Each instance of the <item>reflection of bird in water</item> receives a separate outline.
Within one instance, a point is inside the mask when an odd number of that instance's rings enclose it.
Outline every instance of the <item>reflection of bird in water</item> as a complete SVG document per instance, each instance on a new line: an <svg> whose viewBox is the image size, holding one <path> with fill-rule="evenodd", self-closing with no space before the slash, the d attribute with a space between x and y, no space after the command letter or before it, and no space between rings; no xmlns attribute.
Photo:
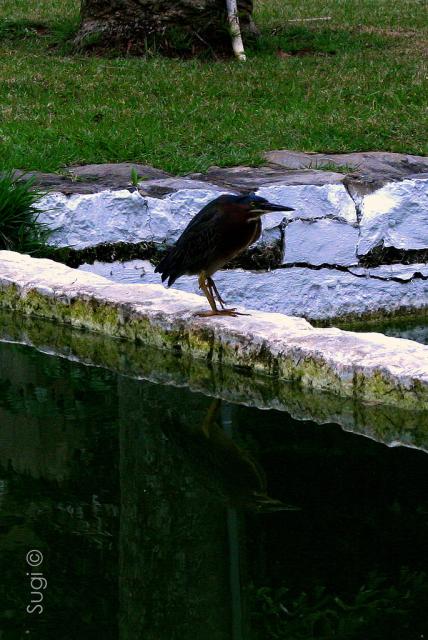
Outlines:
<svg viewBox="0 0 428 640"><path fill-rule="evenodd" d="M210 404L203 420L202 424L192 425L185 424L181 430L174 429L174 436L170 431L168 435L173 438L182 448L187 450L192 460L192 466L198 466L204 475L207 485L229 503L259 512L286 510L293 510L297 508L286 505L280 501L270 497L267 493L266 476L261 466L250 453L239 446L229 437L218 423L217 418L221 403L221 399L214 399Z"/></svg>
<svg viewBox="0 0 428 640"><path fill-rule="evenodd" d="M209 302L211 310L197 314L202 316L219 315L241 315L234 309L226 309L223 301L212 278L213 274L258 239L261 233L261 216L271 211L293 211L290 207L270 203L265 199L254 194L244 196L222 195L209 203L192 219L174 246L168 251L154 271L162 274L162 282L168 280L169 287L182 275L198 275L199 286ZM216 299L222 308L217 308Z"/></svg>

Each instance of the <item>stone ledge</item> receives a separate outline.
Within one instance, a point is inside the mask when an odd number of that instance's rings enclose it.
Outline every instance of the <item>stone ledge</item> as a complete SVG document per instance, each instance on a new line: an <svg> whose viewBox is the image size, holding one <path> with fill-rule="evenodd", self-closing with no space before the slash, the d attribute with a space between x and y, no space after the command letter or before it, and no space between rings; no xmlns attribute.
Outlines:
<svg viewBox="0 0 428 640"><path fill-rule="evenodd" d="M152 197L136 190L106 190L93 194L74 194L70 196L55 192L46 195L38 204L40 221L54 230L50 240L58 247L72 247L79 250L100 244L126 242L130 243L147 242L172 244L197 212L206 204L225 192L210 184L198 183L186 188L181 188L160 198ZM266 246L269 250L281 243L284 226L295 219L308 220L325 217L356 224L357 220L355 206L353 201L342 184L304 185L285 186L281 183L259 189L257 193L263 197L295 207L299 214L273 213L263 216L263 233L257 244ZM277 263L281 263L281 249Z"/></svg>
<svg viewBox="0 0 428 640"><path fill-rule="evenodd" d="M52 192L62 193L66 195L76 194L94 194L107 189L119 190L125 188L131 187L131 172L133 168L142 179L153 180L169 179L168 173L150 166L124 162L125 163L113 163L70 166L59 173L25 172L17 171L18 175L27 178L32 177L39 188Z"/></svg>
<svg viewBox="0 0 428 640"><path fill-rule="evenodd" d="M202 318L193 316L196 312L207 308L201 297L174 290L166 290L160 285L117 285L99 276L78 271L45 259L37 259L3 250L0 254L0 306L28 315L40 316L73 326L166 349L176 353L222 365L236 366L253 373L270 376L274 379L292 381L304 388L324 390L365 402L379 403L423 410L428 409L428 347L414 342L380 335L348 332L337 329L316 329L304 320L271 313L256 312L236 318Z"/></svg>

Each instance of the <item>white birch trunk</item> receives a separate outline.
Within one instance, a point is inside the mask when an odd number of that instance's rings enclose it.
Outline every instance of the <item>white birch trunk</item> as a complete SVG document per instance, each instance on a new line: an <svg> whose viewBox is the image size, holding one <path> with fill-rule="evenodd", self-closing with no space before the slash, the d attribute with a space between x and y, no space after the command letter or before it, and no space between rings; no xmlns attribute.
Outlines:
<svg viewBox="0 0 428 640"><path fill-rule="evenodd" d="M226 0L229 24L231 29L232 45L233 51L236 58L244 62L246 59L241 33L237 5L237 0Z"/></svg>

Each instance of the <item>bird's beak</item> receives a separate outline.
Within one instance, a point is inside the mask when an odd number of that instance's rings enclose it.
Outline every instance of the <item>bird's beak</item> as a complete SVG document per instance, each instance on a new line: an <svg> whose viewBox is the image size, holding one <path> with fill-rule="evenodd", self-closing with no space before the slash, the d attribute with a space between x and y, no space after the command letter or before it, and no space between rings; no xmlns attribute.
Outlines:
<svg viewBox="0 0 428 640"><path fill-rule="evenodd" d="M271 203L267 202L269 203L263 203L260 208L265 213L276 211L294 211L294 209L290 207L283 205L279 205Z"/></svg>

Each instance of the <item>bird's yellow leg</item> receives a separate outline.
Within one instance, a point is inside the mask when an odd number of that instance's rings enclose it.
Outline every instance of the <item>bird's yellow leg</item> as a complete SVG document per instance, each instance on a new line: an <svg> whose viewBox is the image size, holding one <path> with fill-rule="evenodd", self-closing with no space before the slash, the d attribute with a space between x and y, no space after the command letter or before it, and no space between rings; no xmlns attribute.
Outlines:
<svg viewBox="0 0 428 640"><path fill-rule="evenodd" d="M224 308L225 310L225 303L220 294L219 293L214 281L211 277L207 277L207 284L214 298L214 293L215 295L223 310Z"/></svg>
<svg viewBox="0 0 428 640"><path fill-rule="evenodd" d="M207 277L205 272L201 272L198 279L199 287L203 292L207 299L211 307L212 313L206 312L210 315L217 314L219 311L216 306L215 299L212 292L207 284Z"/></svg>
<svg viewBox="0 0 428 640"><path fill-rule="evenodd" d="M221 308L223 309L219 310L216 305L214 296L210 287L208 283L208 279L205 272L201 272L198 279L199 287L203 292L207 299L211 307L211 311L201 312L197 312L195 315L202 317L219 316L223 315L228 316L235 317L239 315L249 315L243 313L237 312L235 308L229 309Z"/></svg>

